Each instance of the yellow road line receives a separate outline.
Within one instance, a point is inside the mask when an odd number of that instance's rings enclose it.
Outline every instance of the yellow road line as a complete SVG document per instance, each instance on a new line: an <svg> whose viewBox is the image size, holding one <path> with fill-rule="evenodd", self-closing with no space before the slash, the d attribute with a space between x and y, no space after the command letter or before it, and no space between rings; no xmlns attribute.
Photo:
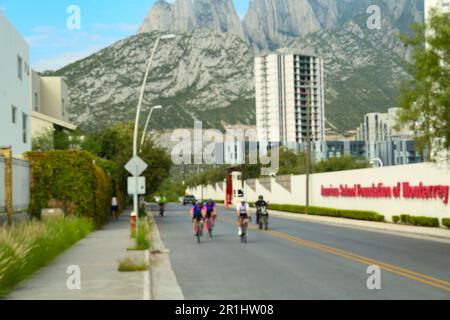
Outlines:
<svg viewBox="0 0 450 320"><path fill-rule="evenodd" d="M332 254L338 256L367 265L377 265L382 269L395 274L444 290L450 292L450 282L439 279L429 276L410 270L362 256L349 252L329 246L295 237L278 231L269 231L265 233L279 238L311 248ZM234 221L223 217L222 220L231 223L237 223ZM250 229L257 230L258 228L254 226L249 226Z"/></svg>

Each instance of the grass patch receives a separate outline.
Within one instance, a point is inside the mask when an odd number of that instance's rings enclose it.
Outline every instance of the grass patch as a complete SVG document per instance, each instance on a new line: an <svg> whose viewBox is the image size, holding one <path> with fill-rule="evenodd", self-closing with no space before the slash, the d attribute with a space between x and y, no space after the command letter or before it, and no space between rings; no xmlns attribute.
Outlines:
<svg viewBox="0 0 450 320"><path fill-rule="evenodd" d="M121 272L139 272L146 271L149 269L149 265L147 263L140 259L135 259L128 257L125 258L120 260L119 259L119 264L118 271Z"/></svg>
<svg viewBox="0 0 450 320"><path fill-rule="evenodd" d="M34 220L16 224L11 227L0 227L0 298L5 297L16 285L41 268L45 266L61 253L83 238L88 234L94 230L94 226L90 219L81 217L74 218L54 219L40 221Z"/></svg>
<svg viewBox="0 0 450 320"><path fill-rule="evenodd" d="M129 251L140 251L149 250L151 246L150 237L150 228L151 230L150 224L147 218L143 218L139 220L138 230L134 238L135 240L135 246L131 248L128 248Z"/></svg>

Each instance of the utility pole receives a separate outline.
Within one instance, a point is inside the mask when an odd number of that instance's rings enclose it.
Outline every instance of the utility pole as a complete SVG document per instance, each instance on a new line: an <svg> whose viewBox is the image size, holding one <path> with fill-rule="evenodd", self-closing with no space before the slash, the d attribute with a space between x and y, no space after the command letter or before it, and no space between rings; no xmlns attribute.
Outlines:
<svg viewBox="0 0 450 320"><path fill-rule="evenodd" d="M311 80L307 89L307 99L306 103L307 113L307 119L306 146L306 160L305 158L306 164L306 203L305 214L309 214L310 198L310 182L311 160L311 130L312 126L311 115Z"/></svg>

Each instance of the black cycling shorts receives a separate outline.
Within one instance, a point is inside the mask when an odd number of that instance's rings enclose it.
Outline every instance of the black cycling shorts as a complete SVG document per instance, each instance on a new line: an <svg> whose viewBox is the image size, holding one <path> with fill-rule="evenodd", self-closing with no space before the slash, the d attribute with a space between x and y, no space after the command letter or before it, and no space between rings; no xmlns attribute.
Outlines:
<svg viewBox="0 0 450 320"><path fill-rule="evenodd" d="M193 217L193 221L197 220L201 220L199 221L203 220L203 216L201 215L194 215Z"/></svg>

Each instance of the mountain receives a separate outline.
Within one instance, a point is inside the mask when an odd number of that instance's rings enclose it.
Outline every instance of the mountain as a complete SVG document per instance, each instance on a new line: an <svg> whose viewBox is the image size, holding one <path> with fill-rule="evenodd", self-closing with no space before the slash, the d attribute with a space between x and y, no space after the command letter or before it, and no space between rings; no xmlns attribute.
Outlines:
<svg viewBox="0 0 450 320"><path fill-rule="evenodd" d="M205 27L218 32L225 33L231 33L243 39L244 39L243 27L234 6L233 0L178 0L172 4L163 0L158 0L151 9L148 15L139 29L139 33L154 31L156 30L168 32L188 32L200 27Z"/></svg>
<svg viewBox="0 0 450 320"><path fill-rule="evenodd" d="M243 23L239 21L232 0L178 0L172 3L161 1L156 2L138 33L54 73L67 77L72 106L72 121L84 128L107 126L116 121L133 120L147 58L156 38L163 33L171 32L178 36L175 40L160 43L146 89L143 115L152 105L162 104L164 109L153 116L151 128L159 130L184 127L192 128L194 119L202 120L206 127L222 128L226 125L242 124L255 125L254 76L254 54L265 51L286 50L298 52L313 52L324 57L326 74L326 110L328 120L342 130L354 129L366 112L383 112L395 105L398 84L408 77L402 63L408 55L396 34L406 31L410 22L422 20L423 0L252 0ZM367 7L373 3L381 8L382 30L370 30L367 26Z"/></svg>
<svg viewBox="0 0 450 320"><path fill-rule="evenodd" d="M284 46L287 41L291 41L300 36L304 36L315 32L340 28L353 17L364 14L369 18L368 8L372 5L379 6L382 17L391 19L394 26L403 32L407 32L411 23L423 21L424 0L252 0L242 22L237 15L233 0L176 0L173 4L163 0L159 0L154 5L140 28L139 33L157 30L169 32L187 32L199 27L206 27L219 32L232 33L244 39L251 44L256 52L272 51Z"/></svg>
<svg viewBox="0 0 450 320"><path fill-rule="evenodd" d="M244 30L249 41L257 51L272 51L283 46L287 41L291 41L298 37L323 30L337 29L341 27L352 18L364 14L367 18L372 14L367 12L370 5L377 5L380 9L381 17L390 19L397 28L403 32L407 31L411 23L423 21L423 0L296 0L252 0L243 22Z"/></svg>
<svg viewBox="0 0 450 320"><path fill-rule="evenodd" d="M234 124L238 123L251 124L255 122L254 107L253 55L247 44L240 38L230 34L220 34L206 28L177 35L177 39L161 42L154 60L146 88L142 114L146 115L152 105L161 105L165 108L153 116L151 128L158 130L183 127L192 128L195 119L203 120L205 127L222 128L224 124ZM82 60L69 65L54 73L67 79L71 104L72 121L83 128L105 127L117 121L132 121L134 117L149 52L161 32L155 31L150 33L142 33L118 42Z"/></svg>

